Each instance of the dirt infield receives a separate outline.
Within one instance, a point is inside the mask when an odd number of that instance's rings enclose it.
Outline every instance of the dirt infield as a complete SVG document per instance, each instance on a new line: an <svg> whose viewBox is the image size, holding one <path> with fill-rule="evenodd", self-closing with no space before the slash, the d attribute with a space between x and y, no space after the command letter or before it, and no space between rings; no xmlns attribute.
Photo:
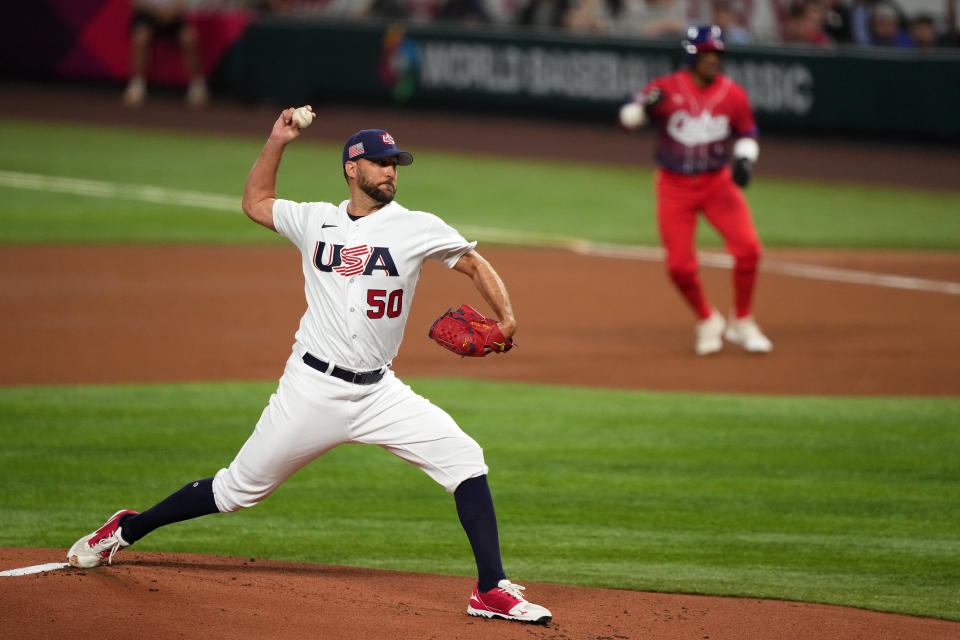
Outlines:
<svg viewBox="0 0 960 640"><path fill-rule="evenodd" d="M426 328L439 311L466 301L482 306L463 277L432 264L426 267L395 368L400 375L458 376L624 388L798 394L960 396L960 295L831 282L770 273L761 276L757 311L776 346L770 356L749 356L733 347L705 360L692 354L692 318L668 283L660 263L584 256L561 250L480 247L509 285L520 321L519 348L505 357L457 360L426 339ZM942 639L960 637L960 624L803 603L656 594L529 584L531 598L553 609L555 620L547 629L475 620L463 615L471 579L244 559L124 552L116 566L0 579L0 623L21 638L225 638L274 636L343 638L784 639ZM0 384L266 379L279 377L304 306L298 254L292 247L85 247L0 247L0 347L5 355ZM468 138L478 153L522 149L530 154L557 157L556 142L580 151L578 157L644 164L651 154L641 147L610 153L611 127L518 123L499 118L422 117L412 112L322 109L314 135L340 141L346 133L382 121L400 138L421 145L462 148ZM114 93L9 86L0 96L0 116L266 134L276 108L230 105L192 113L173 100L155 101L139 112L119 110ZM954 188L960 165L957 154L877 145L868 150L784 140L764 145L767 174ZM770 251L766 258L956 282L960 273L960 256L948 254L800 251ZM62 549L0 549L0 570L62 560ZM729 270L706 268L703 277L713 299L725 309L730 297ZM869 172L863 166L864 153L872 158Z"/></svg>
<svg viewBox="0 0 960 640"><path fill-rule="evenodd" d="M395 369L403 375L466 376L503 380L552 382L601 387L824 395L960 395L959 295L837 283L768 274L761 276L758 313L776 346L771 356L751 356L732 346L708 359L693 356L692 317L669 285L660 263L584 256L560 250L483 247L510 288L520 323L519 348L503 358L456 359L425 337L433 318L448 307L467 302L483 309L483 302L464 278L435 264L426 264ZM299 253L292 247L10 247L0 248L0 294L16 313L0 314L0 347L5 355L0 384L256 379L278 379L304 307ZM960 267L960 257L943 254L860 254L853 256L792 251L781 255L819 264L870 265L880 271L935 278ZM719 305L730 299L730 270L704 269L705 284Z"/></svg>
<svg viewBox="0 0 960 640"><path fill-rule="evenodd" d="M0 613L0 622L15 611L31 623L18 629L15 637L23 639L65 637L73 639L134 638L142 639L201 638L208 640L247 638L288 638L426 640L602 640L625 639L688 640L895 640L900 639L953 640L960 629L960 623L888 614L815 604L579 588L547 584L526 584L531 598L548 604L556 620L546 627L475 619L464 614L472 583L468 578L213 556L124 552L123 564L89 570L64 570L15 578L0 577L4 606ZM25 566L59 560L62 550L0 548L0 565Z"/></svg>

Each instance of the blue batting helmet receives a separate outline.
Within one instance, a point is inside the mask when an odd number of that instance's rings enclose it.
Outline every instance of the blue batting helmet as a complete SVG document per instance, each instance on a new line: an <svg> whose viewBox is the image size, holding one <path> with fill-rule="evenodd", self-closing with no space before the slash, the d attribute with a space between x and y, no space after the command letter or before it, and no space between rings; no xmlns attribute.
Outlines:
<svg viewBox="0 0 960 640"><path fill-rule="evenodd" d="M698 53L705 51L717 51L722 52L725 48L720 27L715 25L708 26L689 27L686 32L686 36L682 43L685 54L685 59L690 65L694 62Z"/></svg>

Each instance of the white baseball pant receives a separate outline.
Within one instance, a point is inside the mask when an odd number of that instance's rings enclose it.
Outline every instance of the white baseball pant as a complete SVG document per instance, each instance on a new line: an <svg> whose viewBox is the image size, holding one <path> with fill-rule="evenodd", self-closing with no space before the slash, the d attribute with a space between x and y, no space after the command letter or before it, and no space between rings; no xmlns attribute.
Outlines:
<svg viewBox="0 0 960 640"><path fill-rule="evenodd" d="M370 385L357 385L325 374L310 367L296 353L289 358L276 391L271 397L254 430L229 467L218 471L213 480L214 497L220 512L230 512L253 506L263 500L295 472L332 448L345 443L376 444L419 467L452 494L464 480L488 473L480 446L459 427L447 413L416 393L389 370L380 382Z"/></svg>

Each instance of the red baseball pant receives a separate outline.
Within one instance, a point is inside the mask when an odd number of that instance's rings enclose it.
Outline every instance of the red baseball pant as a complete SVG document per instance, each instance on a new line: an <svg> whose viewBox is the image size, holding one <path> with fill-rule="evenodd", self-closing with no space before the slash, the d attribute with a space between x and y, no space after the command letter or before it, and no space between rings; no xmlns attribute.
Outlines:
<svg viewBox="0 0 960 640"><path fill-rule="evenodd" d="M667 267L671 279L698 316L703 319L710 316L712 308L706 299L698 272L698 264L695 249L695 237L698 213L702 211L709 222L723 237L727 250L734 258L733 282L735 314L739 318L751 315L758 263L762 249L747 203L740 189L732 181L730 168L725 168L720 171L690 175L674 173L662 168L658 170L656 180L657 214L659 233L667 255Z"/></svg>

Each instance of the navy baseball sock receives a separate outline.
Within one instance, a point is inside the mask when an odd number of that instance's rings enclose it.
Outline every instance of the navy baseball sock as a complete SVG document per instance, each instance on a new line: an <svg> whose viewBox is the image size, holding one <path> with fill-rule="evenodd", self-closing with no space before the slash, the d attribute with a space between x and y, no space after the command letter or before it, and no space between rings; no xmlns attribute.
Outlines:
<svg viewBox="0 0 960 640"><path fill-rule="evenodd" d="M478 590L483 593L497 587L498 582L506 577L502 566L497 523L493 503L486 475L469 479L459 485L454 494L458 515L475 555L478 572Z"/></svg>
<svg viewBox="0 0 960 640"><path fill-rule="evenodd" d="M215 502L212 487L213 477L189 483L149 509L139 514L125 516L120 520L121 536L127 543L131 544L161 526L205 515L220 512Z"/></svg>

